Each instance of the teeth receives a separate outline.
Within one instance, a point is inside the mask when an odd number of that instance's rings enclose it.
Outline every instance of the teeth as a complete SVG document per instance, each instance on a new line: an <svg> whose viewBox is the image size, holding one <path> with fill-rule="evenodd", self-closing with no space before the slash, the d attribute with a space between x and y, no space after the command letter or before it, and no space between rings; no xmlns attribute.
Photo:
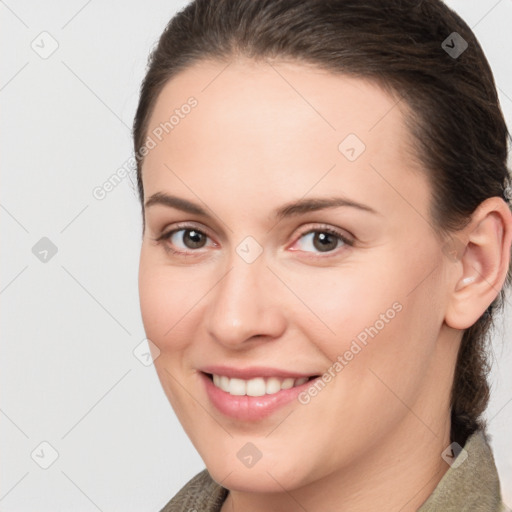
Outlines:
<svg viewBox="0 0 512 512"><path fill-rule="evenodd" d="M274 377L266 378L259 377L247 380L236 378L230 378L226 376L220 376L213 374L213 384L224 391L236 396L242 396L246 395L255 397L262 396L266 394L274 394L282 390L290 389L290 388L301 385L308 381L307 377L297 378L299 379L287 378L282 379Z"/></svg>
<svg viewBox="0 0 512 512"><path fill-rule="evenodd" d="M281 388L284 389L289 389L293 387L294 385L294 379L292 378L288 378L284 379L281 385Z"/></svg>
<svg viewBox="0 0 512 512"><path fill-rule="evenodd" d="M278 378L272 377L267 379L266 386L266 394L274 394L281 390L281 382Z"/></svg>
<svg viewBox="0 0 512 512"><path fill-rule="evenodd" d="M229 392L229 378L225 376L221 376L220 379L220 387L223 391L228 392Z"/></svg>
<svg viewBox="0 0 512 512"><path fill-rule="evenodd" d="M247 390L246 381L242 380L243 379L231 378L229 384L229 393L233 395L238 395L242 396L247 394Z"/></svg>
<svg viewBox="0 0 512 512"><path fill-rule="evenodd" d="M266 394L266 384L263 378L255 378L246 382L246 394L249 396L262 396Z"/></svg>

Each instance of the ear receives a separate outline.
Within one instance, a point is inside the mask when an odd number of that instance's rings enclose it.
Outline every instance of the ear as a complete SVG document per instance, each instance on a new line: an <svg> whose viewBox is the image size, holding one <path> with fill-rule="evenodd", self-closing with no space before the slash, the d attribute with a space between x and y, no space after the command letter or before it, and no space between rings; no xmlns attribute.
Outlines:
<svg viewBox="0 0 512 512"><path fill-rule="evenodd" d="M445 316L445 322L451 327L457 329L466 329L472 326L481 316L498 295L505 281L509 267L510 259L510 249L512 241L512 214L506 202L498 197L491 197L480 204L474 212L468 225L453 237L445 253L450 261L454 277Z"/></svg>

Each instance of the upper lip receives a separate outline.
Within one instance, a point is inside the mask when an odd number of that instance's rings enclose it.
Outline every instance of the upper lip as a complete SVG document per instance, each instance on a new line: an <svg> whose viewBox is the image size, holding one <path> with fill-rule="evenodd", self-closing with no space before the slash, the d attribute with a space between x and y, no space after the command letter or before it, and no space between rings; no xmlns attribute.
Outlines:
<svg viewBox="0 0 512 512"><path fill-rule="evenodd" d="M200 368L203 373L219 375L220 376L226 376L230 378L237 378L247 380L258 377L271 378L269 377L284 378L294 378L311 377L320 374L316 373L305 373L274 368L270 367L254 366L243 368L238 368L219 365L213 365Z"/></svg>

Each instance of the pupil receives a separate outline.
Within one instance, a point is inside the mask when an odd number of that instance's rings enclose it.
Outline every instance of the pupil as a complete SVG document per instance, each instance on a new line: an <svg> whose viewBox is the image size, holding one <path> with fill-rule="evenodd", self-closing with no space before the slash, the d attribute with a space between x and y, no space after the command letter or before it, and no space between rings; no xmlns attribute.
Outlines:
<svg viewBox="0 0 512 512"><path fill-rule="evenodd" d="M204 244L204 240L205 239L201 240L203 234L194 230L187 230L184 235L184 239L185 245L186 245L190 248L196 248L200 247Z"/></svg>
<svg viewBox="0 0 512 512"><path fill-rule="evenodd" d="M319 233L315 235L313 241L315 248L321 251L327 251L331 249L335 249L337 245L337 240L332 234L323 232L319 232ZM317 246L317 242L319 242L318 244Z"/></svg>

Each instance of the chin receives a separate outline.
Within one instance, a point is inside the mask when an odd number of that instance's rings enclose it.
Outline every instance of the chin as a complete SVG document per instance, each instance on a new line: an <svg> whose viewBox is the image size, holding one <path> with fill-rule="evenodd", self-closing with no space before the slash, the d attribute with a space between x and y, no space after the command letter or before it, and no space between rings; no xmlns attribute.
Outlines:
<svg viewBox="0 0 512 512"><path fill-rule="evenodd" d="M246 467L237 459L229 461L225 459L221 461L206 461L206 466L211 476L216 482L232 491L260 493L268 493L283 492L283 488L289 490L299 487L305 484L306 476L297 474L297 469L299 462L295 463L287 463L286 466L280 466L271 461L264 462L263 457L252 467ZM280 460L290 460L286 455Z"/></svg>

